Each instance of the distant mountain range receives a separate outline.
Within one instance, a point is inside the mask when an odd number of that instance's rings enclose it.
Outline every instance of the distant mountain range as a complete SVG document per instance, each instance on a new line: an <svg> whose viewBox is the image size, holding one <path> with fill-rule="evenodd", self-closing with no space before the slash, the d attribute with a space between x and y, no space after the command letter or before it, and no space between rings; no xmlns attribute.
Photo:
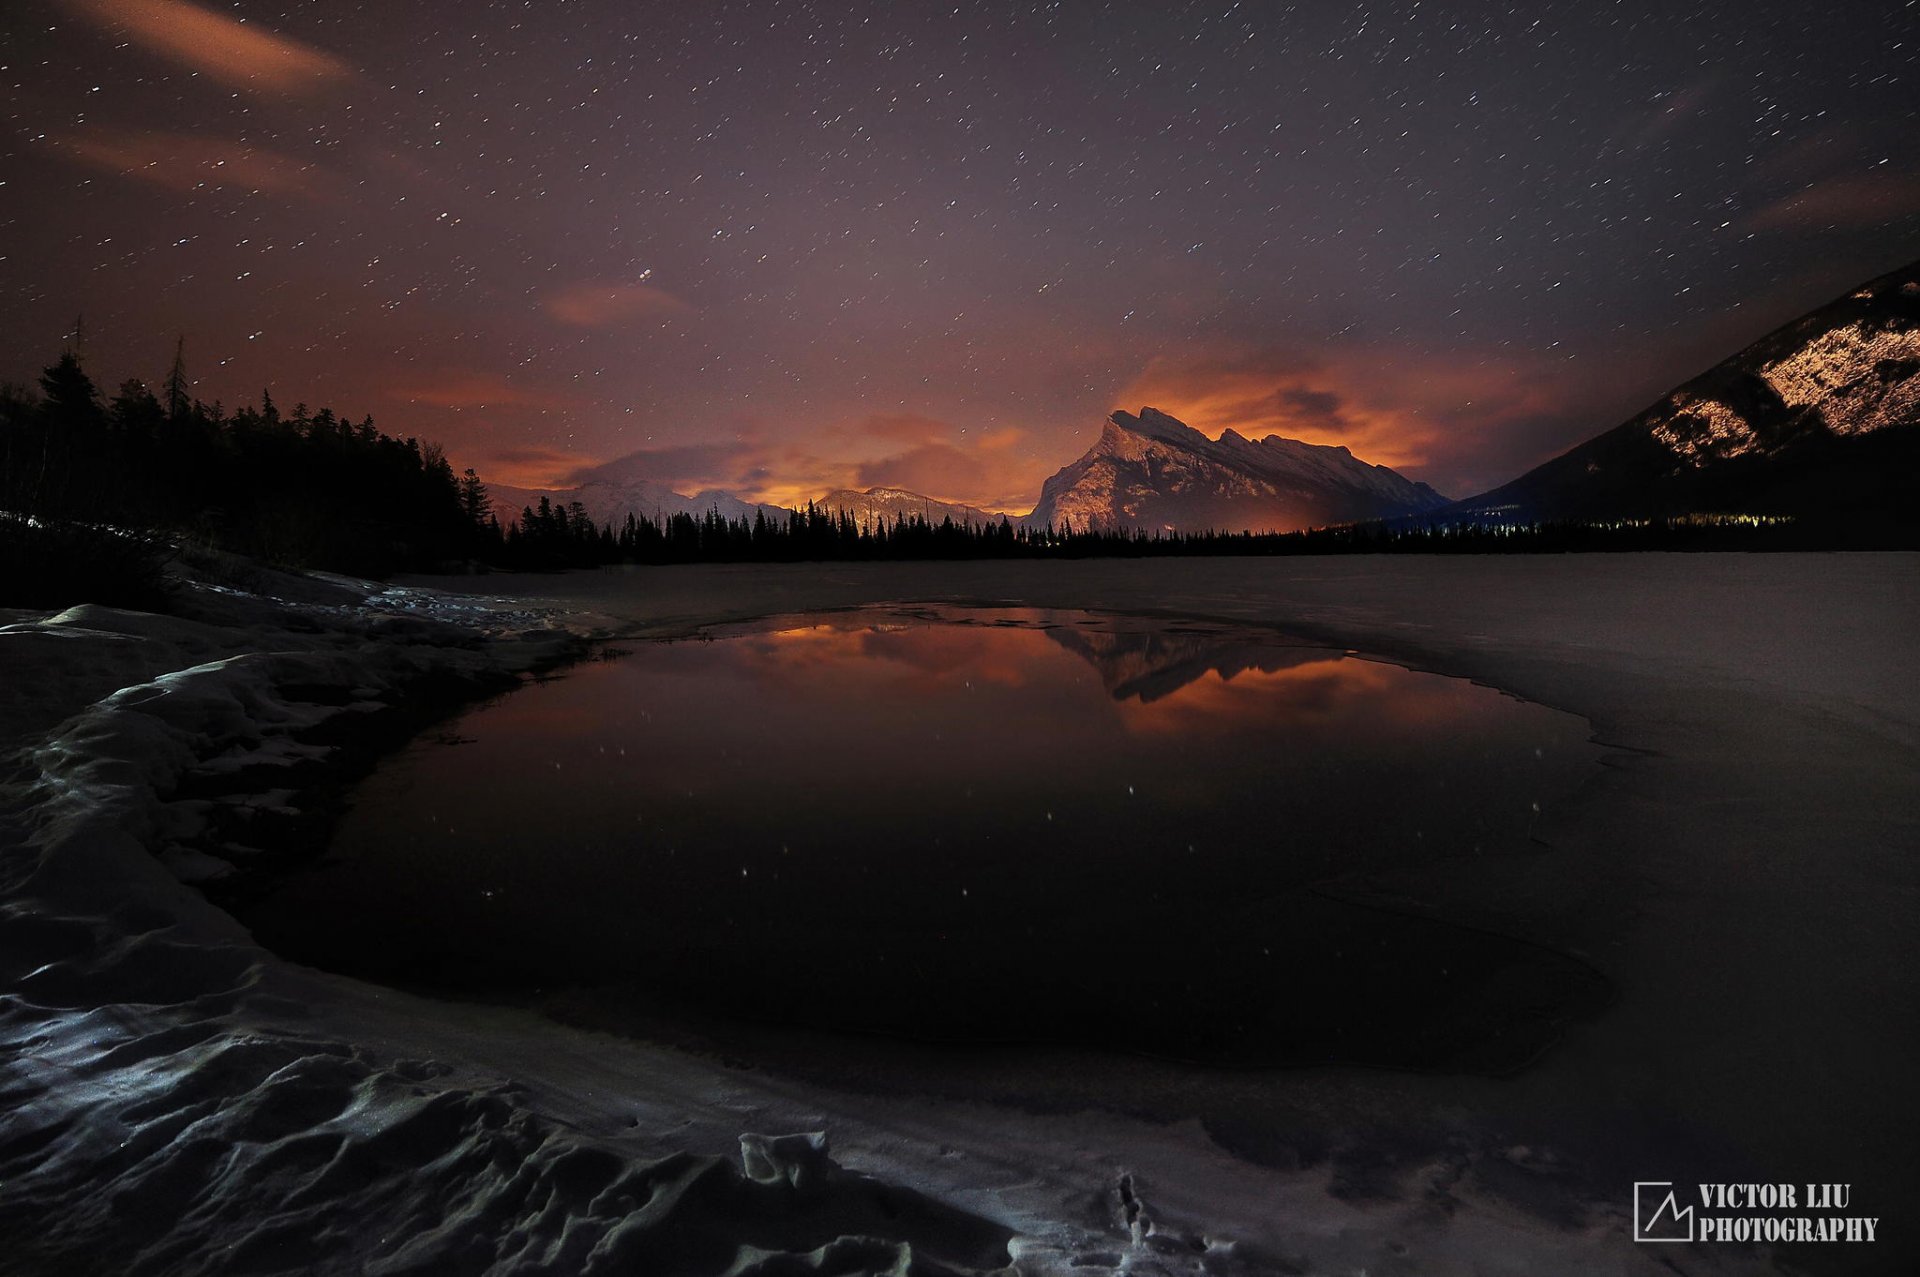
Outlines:
<svg viewBox="0 0 1920 1277"><path fill-rule="evenodd" d="M815 502L816 507L833 515L845 510L858 525L882 522L890 525L902 518L924 517L931 526L950 518L956 525L996 523L1003 517L970 505L940 501L901 488L877 487L867 490L837 489L825 494Z"/></svg>
<svg viewBox="0 0 1920 1277"><path fill-rule="evenodd" d="M1678 388L1635 417L1489 492L1452 504L1429 486L1354 457L1347 449L1270 436L1254 442L1229 429L1216 440L1153 408L1111 414L1091 449L1045 481L1036 508L1016 524L1152 530L1280 531L1353 522L1604 520L1695 514L1845 515L1856 520L1905 518L1920 447L1920 262L1868 283L1772 333ZM675 514L786 517L785 508L755 504L719 489L683 494L646 476L638 453L587 472L570 488L544 490L488 485L503 521L544 496L558 505L578 501L595 521L619 523L629 514L661 520ZM845 510L859 523L923 517L930 522L987 523L1004 516L897 488L830 490L813 504L830 514Z"/></svg>
<svg viewBox="0 0 1920 1277"><path fill-rule="evenodd" d="M1359 461L1344 447L1314 445L1273 435L1254 442L1229 429L1216 441L1150 406L1137 414L1114 412L1090 451L1046 480L1037 508L1014 523L1112 529L1274 531L1428 512L1447 505L1447 499L1425 484L1410 481L1389 468ZM624 462L612 462L567 489L541 490L489 485L497 511L505 518L545 497L556 505L578 502L595 521L621 523L629 513L659 521L681 512L701 518L711 509L728 518L751 518L757 509L784 518L785 508L754 505L718 489L683 495L663 483L620 472ZM832 515L845 510L859 524L922 517L931 523L986 524L1005 517L970 505L941 501L905 489L878 487L866 490L840 489L824 493L813 505Z"/></svg>
<svg viewBox="0 0 1920 1277"><path fill-rule="evenodd" d="M1920 262L1887 274L1786 325L1676 389L1633 418L1491 491L1461 502L1445 511L1485 522L1512 519L1589 520L1715 513L1890 518L1911 507L1916 462L1920 460Z"/></svg>
<svg viewBox="0 0 1920 1277"><path fill-rule="evenodd" d="M711 510L728 519L751 519L757 510L785 518L785 508L752 503L724 490L712 489L683 494L643 473L649 461L643 453L611 461L581 473L571 485L554 489L527 488L491 483L487 485L496 516L504 523L519 516L524 508L536 508L542 497L558 507L578 503L596 523L620 525L628 514L661 522L679 513L702 519Z"/></svg>

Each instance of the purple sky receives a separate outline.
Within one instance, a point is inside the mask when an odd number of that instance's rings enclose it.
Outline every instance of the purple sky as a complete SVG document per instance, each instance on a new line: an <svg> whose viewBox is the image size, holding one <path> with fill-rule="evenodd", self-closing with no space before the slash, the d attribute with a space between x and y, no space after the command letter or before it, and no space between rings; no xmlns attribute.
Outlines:
<svg viewBox="0 0 1920 1277"><path fill-rule="evenodd" d="M455 461L502 481L544 484L627 454L652 478L780 500L884 482L995 508L1027 509L1044 476L1086 448L1109 409L1154 404L1200 427L1337 442L1458 496L1488 487L1616 422L1770 327L1920 253L1920 52L1912 4L1642 3L1185 5L700 3L187 3L183 0L20 0L0 16L8 126L0 191L0 377L29 383L83 313L95 379L161 378L180 334L203 399L308 401L446 444Z"/></svg>

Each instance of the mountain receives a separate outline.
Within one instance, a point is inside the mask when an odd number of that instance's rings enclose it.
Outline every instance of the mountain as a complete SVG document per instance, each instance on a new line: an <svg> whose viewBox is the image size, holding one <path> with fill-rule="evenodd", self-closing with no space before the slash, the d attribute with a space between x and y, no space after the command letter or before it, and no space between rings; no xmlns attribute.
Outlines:
<svg viewBox="0 0 1920 1277"><path fill-rule="evenodd" d="M817 508L830 514L847 511L857 524L870 524L877 520L890 525L900 518L924 517L928 523L937 526L945 519L951 519L956 525L997 523L1002 517L969 505L938 501L904 489L875 487L865 490L839 489L828 492L814 503Z"/></svg>
<svg viewBox="0 0 1920 1277"><path fill-rule="evenodd" d="M1077 528L1280 531L1424 512L1447 505L1447 500L1424 483L1410 481L1389 468L1359 461L1344 447L1314 445L1273 435L1254 442L1229 429L1216 441L1167 414L1149 407L1135 415L1117 411L1107 421L1100 438L1086 454L1048 479L1029 521L1036 525L1069 521Z"/></svg>
<svg viewBox="0 0 1920 1277"><path fill-rule="evenodd" d="M765 510L770 517L787 518L784 507L752 504L722 490L704 490L691 495L680 494L663 483L645 480L618 482L597 480L562 489L534 489L487 483L496 516L504 523L518 517L523 508L536 507L543 496L558 507L577 501L597 523L621 525L629 513L660 522L682 512L699 519L714 508L726 519L752 518L756 510Z"/></svg>
<svg viewBox="0 0 1920 1277"><path fill-rule="evenodd" d="M1325 648L1287 645L1230 631L1087 628L1059 624L1044 630L1049 639L1092 665L1109 695L1117 701L1132 699L1151 704L1212 673L1227 681L1251 669L1269 673L1328 660Z"/></svg>
<svg viewBox="0 0 1920 1277"><path fill-rule="evenodd" d="M682 513L701 519L712 509L727 519L751 519L757 510L784 520L788 512L782 507L752 504L722 489L705 489L689 495L677 491L667 483L650 477L648 471L657 467L657 458L640 451L577 473L571 486L551 489L524 488L501 484L487 484L495 512L503 524L519 515L523 508L536 507L543 496L558 507L577 501L596 523L620 525L629 513L658 522Z"/></svg>
<svg viewBox="0 0 1920 1277"><path fill-rule="evenodd" d="M1461 502L1450 511L1483 521L1516 519L1585 520L1700 514L1775 514L1850 521L1906 521L1920 450L1920 267L1919 262L1887 274L1784 326L1665 396L1639 415L1490 492Z"/></svg>

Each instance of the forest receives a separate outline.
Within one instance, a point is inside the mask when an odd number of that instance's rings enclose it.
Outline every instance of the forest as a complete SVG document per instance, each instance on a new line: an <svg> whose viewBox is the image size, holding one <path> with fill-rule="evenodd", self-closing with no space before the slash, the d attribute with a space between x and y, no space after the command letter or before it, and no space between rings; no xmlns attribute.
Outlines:
<svg viewBox="0 0 1920 1277"><path fill-rule="evenodd" d="M206 547L282 565L380 577L397 571L455 567L487 556L501 542L477 474L456 475L439 447L383 434L368 416L357 422L300 404L284 414L265 391L258 405L233 410L191 398L181 350L157 394L140 380L125 380L105 399L74 350L68 350L39 377L39 394L14 386L0 387L0 558L5 604L36 606L86 599L132 606L154 603L165 588L164 560L183 547Z"/></svg>

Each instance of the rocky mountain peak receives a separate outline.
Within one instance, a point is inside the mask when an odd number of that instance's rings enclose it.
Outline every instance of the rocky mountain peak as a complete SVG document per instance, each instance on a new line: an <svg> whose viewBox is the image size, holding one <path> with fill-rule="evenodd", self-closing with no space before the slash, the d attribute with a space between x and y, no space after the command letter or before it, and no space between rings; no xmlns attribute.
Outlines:
<svg viewBox="0 0 1920 1277"><path fill-rule="evenodd" d="M1347 449L1270 436L1256 443L1231 428L1214 440L1169 414L1149 406L1136 413L1117 411L1107 418L1100 439L1081 458L1049 478L1030 520L1037 523L1069 521L1074 525L1155 530L1278 531L1425 511L1446 503L1439 494L1384 467L1360 463Z"/></svg>

